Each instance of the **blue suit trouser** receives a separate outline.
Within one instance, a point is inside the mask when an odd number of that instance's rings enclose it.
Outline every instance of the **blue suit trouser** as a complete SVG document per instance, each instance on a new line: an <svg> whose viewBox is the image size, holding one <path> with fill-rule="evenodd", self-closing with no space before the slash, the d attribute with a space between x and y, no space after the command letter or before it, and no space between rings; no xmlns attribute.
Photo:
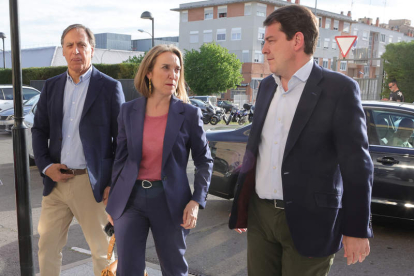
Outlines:
<svg viewBox="0 0 414 276"><path fill-rule="evenodd" d="M184 276L188 275L188 265L184 257L186 246L185 240L190 230L174 225L168 207L164 190L162 186L147 188L143 188L139 180L134 187L124 212L119 219L114 220L114 224L118 256L118 263L117 276L133 276L131 275L143 276L145 268L145 253L147 237L150 229L152 233L163 276L175 276L180 275Z"/></svg>

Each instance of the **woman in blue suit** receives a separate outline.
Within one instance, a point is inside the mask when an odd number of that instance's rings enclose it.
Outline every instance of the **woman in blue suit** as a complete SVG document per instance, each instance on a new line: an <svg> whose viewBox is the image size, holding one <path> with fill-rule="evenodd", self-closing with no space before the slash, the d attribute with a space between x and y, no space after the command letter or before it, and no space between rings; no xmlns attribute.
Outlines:
<svg viewBox="0 0 414 276"><path fill-rule="evenodd" d="M185 89L185 85L182 53L173 45L158 45L150 50L143 59L134 81L135 87L144 97L128 102L122 105L118 121L119 134L118 132L116 155L113 168L112 185L106 209L109 215L109 219L114 225L117 240L118 256L118 267L117 276L144 275L146 242L149 230L152 232L163 275L188 275L188 266L184 256L186 248L185 240L190 230L196 226L198 210L205 207L207 194L210 181L213 163L203 128L200 109L188 104L188 98ZM191 191L186 172L190 149L196 169L193 194Z"/></svg>

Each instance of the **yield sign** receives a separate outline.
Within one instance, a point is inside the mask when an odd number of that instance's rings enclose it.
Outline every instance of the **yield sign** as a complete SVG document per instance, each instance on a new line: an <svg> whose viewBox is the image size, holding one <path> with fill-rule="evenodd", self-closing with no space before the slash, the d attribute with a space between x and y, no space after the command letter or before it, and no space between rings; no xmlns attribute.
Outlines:
<svg viewBox="0 0 414 276"><path fill-rule="evenodd" d="M340 49L342 56L345 58L357 38L357 36L335 36L335 39Z"/></svg>

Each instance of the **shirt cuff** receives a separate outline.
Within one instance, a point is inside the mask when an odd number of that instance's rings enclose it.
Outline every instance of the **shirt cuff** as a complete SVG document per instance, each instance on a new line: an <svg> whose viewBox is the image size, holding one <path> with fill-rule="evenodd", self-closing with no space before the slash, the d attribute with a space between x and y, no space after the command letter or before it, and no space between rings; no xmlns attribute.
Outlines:
<svg viewBox="0 0 414 276"><path fill-rule="evenodd" d="M45 173L48 168L54 164L52 163L47 166L45 168L42 172L45 176L46 174Z"/></svg>

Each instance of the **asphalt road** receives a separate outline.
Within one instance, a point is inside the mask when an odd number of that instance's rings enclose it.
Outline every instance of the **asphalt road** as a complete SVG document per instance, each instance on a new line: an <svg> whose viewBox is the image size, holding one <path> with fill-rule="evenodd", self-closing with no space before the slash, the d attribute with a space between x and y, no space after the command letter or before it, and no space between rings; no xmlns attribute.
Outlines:
<svg viewBox="0 0 414 276"><path fill-rule="evenodd" d="M198 224L196 229L192 230L187 239L188 248L186 256L192 274L199 275L224 275L228 276L233 275L241 276L246 275L246 235L240 235L228 229L227 222L232 202L210 195L206 209L200 211ZM351 266L346 265L342 250L337 253L330 275L339 276L389 276L393 275L404 276L414 275L414 226L406 223L398 223L394 221L379 221L374 218L374 230L375 238L371 239L371 254L364 263ZM0 181L4 184L0 186L0 275L9 276L20 275L18 248L18 239L15 200L12 142L10 134L0 133ZM35 266L35 272L38 273L37 254L37 247L38 239L37 224L40 216L42 192L43 187L41 178L36 167L30 167L31 177L31 197L33 228L33 242ZM91 256L72 250L73 247L89 249L83 237L82 231L75 219L70 227L68 242L63 251L63 265L89 258ZM150 236L147 243L147 261L158 263L154 244ZM194 166L190 160L187 172L191 184L193 177Z"/></svg>

